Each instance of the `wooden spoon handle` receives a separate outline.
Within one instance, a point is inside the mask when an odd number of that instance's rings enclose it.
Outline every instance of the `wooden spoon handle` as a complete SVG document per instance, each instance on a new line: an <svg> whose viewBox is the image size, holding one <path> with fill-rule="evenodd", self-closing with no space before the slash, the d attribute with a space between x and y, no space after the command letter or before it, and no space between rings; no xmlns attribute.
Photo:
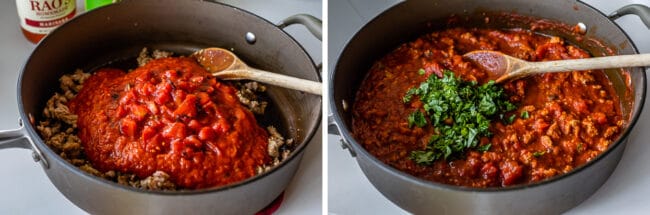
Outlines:
<svg viewBox="0 0 650 215"><path fill-rule="evenodd" d="M225 80L240 80L244 79L257 81L268 84L282 87L301 91L317 95L322 95L322 84L318 82L302 79L261 70L251 68L246 70L232 70L213 73L214 76Z"/></svg>
<svg viewBox="0 0 650 215"><path fill-rule="evenodd" d="M635 55L624 55L614 56L598 57L582 59L576 59L552 61L537 62L530 64L528 72L532 74L535 73L558 72L578 70L606 69L611 68L639 67L642 66L650 66L650 54L639 54Z"/></svg>

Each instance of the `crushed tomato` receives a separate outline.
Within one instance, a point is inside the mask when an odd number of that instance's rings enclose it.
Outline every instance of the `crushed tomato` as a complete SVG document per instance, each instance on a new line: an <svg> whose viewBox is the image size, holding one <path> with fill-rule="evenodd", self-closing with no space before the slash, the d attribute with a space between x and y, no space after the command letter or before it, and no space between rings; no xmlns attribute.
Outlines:
<svg viewBox="0 0 650 215"><path fill-rule="evenodd" d="M268 134L257 123L252 113L239 103L235 89L229 85L218 81L192 59L182 57L152 60L144 66L127 73L118 69L105 68L99 70L87 80L78 95L69 103L69 107L78 117L79 136L87 156L94 167L101 171L114 170L127 173L132 173L142 178L152 175L156 171L165 171L178 187L192 189L223 185L243 180L256 175L256 167L266 164L270 159L267 153Z"/></svg>

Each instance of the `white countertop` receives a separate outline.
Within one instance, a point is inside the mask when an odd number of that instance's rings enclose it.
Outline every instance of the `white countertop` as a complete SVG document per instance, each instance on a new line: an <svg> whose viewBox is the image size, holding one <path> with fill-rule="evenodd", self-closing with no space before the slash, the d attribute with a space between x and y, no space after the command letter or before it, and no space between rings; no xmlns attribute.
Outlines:
<svg viewBox="0 0 650 215"><path fill-rule="evenodd" d="M635 128L629 136L629 140L622 159L613 174L608 180L597 192L584 202L566 213L568 214L650 214L650 207L648 193L650 193L650 151L650 132L646 132L650 127L650 114L648 100L646 100L645 108ZM388 200L372 186L360 169L356 161L347 151L341 148L338 136L328 135L328 210L330 214L408 214ZM328 11L329 27L328 64L330 72L334 67L340 52L346 43L352 36L364 24L382 11L399 2L395 0L340 0L329 2ZM645 27L637 16L629 15L615 21L628 33L641 53L650 53L650 30ZM650 0L583 0L588 4L592 5L607 14L625 5L634 3L643 4L650 6Z"/></svg>
<svg viewBox="0 0 650 215"><path fill-rule="evenodd" d="M84 214L86 213L66 199L53 185L44 173L40 165L32 160L30 150L20 149L5 149L0 151L0 214ZM0 5L0 59L0 101L0 130L14 129L18 127L18 109L16 95L16 85L20 69L35 46L27 41L23 36L20 29L14 0L1 0ZM319 129L306 151L297 173L290 185L285 192L284 201L276 214L321 214L322 210L322 137L322 131ZM306 13L320 18L322 11L322 2L318 0L276 0L258 1L248 0L244 1L226 0L225 2L239 7L265 18L273 23L277 23L288 16L300 13ZM290 26L285 30L300 42L317 63L322 62L321 43L300 26ZM83 1L77 0L78 13L83 10Z"/></svg>

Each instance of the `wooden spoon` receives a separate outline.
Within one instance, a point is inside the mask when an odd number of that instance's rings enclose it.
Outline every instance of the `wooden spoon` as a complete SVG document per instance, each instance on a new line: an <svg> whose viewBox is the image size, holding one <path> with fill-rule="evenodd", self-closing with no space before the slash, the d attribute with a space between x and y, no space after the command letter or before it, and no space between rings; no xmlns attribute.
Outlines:
<svg viewBox="0 0 650 215"><path fill-rule="evenodd" d="M473 51L462 55L487 72L489 80L494 80L498 83L502 82L506 80L517 79L526 76L536 74L559 72L577 71L597 69L619 68L628 67L650 66L650 54L623 55L615 56L598 57L582 59L561 60L553 61L531 62L526 61L495 51Z"/></svg>
<svg viewBox="0 0 650 215"><path fill-rule="evenodd" d="M252 80L268 84L296 90L322 96L322 86L320 82L318 82L302 79L265 71L250 67L229 50L214 47L200 50L192 54L192 55L199 63L216 77L225 80Z"/></svg>

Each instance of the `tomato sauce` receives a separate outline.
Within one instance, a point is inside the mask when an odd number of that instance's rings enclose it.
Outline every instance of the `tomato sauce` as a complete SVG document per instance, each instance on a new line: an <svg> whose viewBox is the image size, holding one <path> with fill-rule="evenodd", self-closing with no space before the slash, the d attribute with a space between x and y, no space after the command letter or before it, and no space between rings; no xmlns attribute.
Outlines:
<svg viewBox="0 0 650 215"><path fill-rule="evenodd" d="M363 147L382 161L402 171L427 180L454 185L473 187L496 187L531 183L569 172L593 159L607 149L619 136L625 121L621 112L619 100L610 82L601 70L546 74L508 82L503 85L512 103L517 104L518 109L510 113L518 116L511 124L496 119L490 124L491 137L482 137L480 145L492 144L488 151L467 150L460 159L438 160L429 166L419 165L409 158L411 151L424 149L436 129L431 126L409 128L407 121L408 115L422 106L421 102L403 103L402 98L410 88L416 87L430 75L441 76L445 68L453 71L464 80L486 83L487 74L461 56L472 50L495 50L529 61L540 61L583 58L590 57L589 53L556 37L541 36L530 31L518 29L508 30L453 28L428 34L400 46L374 64L357 93L353 108L353 134ZM417 74L420 68L425 69L425 75ZM520 117L525 111L528 117Z"/></svg>
<svg viewBox="0 0 650 215"><path fill-rule="evenodd" d="M268 135L265 130L258 125L252 113L239 103L235 89L229 85L218 81L192 59L183 57L156 59L128 73L118 69L105 68L99 70L87 80L78 95L69 103L69 107L78 117L79 136L89 161L100 171L114 170L134 174L142 178L152 175L156 171L165 171L177 186L183 188L202 188L223 185L243 180L256 175L256 167L263 165L270 161L267 151Z"/></svg>

